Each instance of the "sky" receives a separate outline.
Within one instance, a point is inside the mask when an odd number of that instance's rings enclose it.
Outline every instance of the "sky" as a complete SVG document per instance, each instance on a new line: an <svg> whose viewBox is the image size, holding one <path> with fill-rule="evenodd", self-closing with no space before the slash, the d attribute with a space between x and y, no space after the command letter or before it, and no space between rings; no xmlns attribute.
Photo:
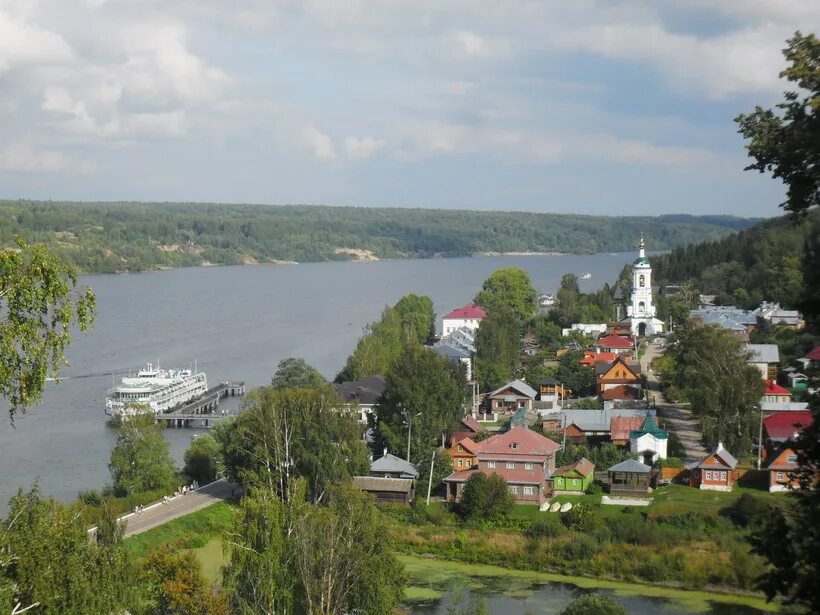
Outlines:
<svg viewBox="0 0 820 615"><path fill-rule="evenodd" d="M784 65L781 51L793 31L820 32L820 3L816 0L491 0L0 0L0 198L238 202L427 207L621 215L676 213L775 216L785 191L779 181L742 169L749 162L732 118L759 105L774 106L790 84L777 78Z"/></svg>

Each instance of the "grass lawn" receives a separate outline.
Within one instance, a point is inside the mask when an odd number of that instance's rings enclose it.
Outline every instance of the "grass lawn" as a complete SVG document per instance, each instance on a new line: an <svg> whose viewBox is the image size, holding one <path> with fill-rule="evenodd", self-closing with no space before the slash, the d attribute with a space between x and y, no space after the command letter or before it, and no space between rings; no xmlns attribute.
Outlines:
<svg viewBox="0 0 820 615"><path fill-rule="evenodd" d="M204 575L212 584L216 585L221 584L222 578L221 568L227 563L227 559L223 552L223 547L221 537L215 537L208 542L205 546L190 550L200 562L202 566L202 571Z"/></svg>
<svg viewBox="0 0 820 615"><path fill-rule="evenodd" d="M710 514L718 514L721 509L732 503L744 493L748 493L772 503L781 503L786 501L785 494L774 494L761 490L737 487L732 492L725 492L701 490L683 485L668 485L658 489L651 494L653 502L649 509L650 513L654 515L662 515L695 512Z"/></svg>
<svg viewBox="0 0 820 615"><path fill-rule="evenodd" d="M166 544L175 544L184 549L198 549L206 546L213 538L217 537L224 531L230 528L234 518L236 507L228 502L220 502L216 504L179 518L125 540L125 544L137 558L141 558L150 551Z"/></svg>
<svg viewBox="0 0 820 615"><path fill-rule="evenodd" d="M534 583L568 583L583 588L613 590L617 595L657 597L675 601L693 611L708 611L710 601L728 604L745 605L765 611L776 612L780 605L767 603L763 598L713 592L683 590L665 587L603 580L539 572L518 570L479 564L457 562L435 558L399 554L397 558L404 566L409 579L406 594L406 600L420 600L440 596L450 582L457 581L473 589L481 589L486 587L488 579L502 580L507 590L514 590L516 585L528 586Z"/></svg>

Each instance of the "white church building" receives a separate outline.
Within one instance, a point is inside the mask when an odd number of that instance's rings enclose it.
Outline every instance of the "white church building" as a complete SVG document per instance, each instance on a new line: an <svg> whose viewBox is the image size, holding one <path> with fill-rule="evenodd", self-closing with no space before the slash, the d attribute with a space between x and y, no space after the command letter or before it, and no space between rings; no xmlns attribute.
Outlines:
<svg viewBox="0 0 820 615"><path fill-rule="evenodd" d="M632 271L632 285L631 300L627 308L627 317L624 322L629 323L632 335L641 336L650 336L663 332L664 322L655 317L656 309L653 303L651 279L651 264L645 253L645 242L641 234L638 258L634 261Z"/></svg>

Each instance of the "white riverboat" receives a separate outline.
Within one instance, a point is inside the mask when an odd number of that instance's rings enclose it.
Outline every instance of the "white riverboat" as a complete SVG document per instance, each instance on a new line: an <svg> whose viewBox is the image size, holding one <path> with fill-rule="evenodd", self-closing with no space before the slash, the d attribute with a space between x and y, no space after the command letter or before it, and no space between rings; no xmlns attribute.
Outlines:
<svg viewBox="0 0 820 615"><path fill-rule="evenodd" d="M208 390L206 374L189 369L160 369L148 363L145 369L140 369L134 377L130 375L121 379L121 384L110 389L106 397L105 412L110 416L129 416L149 409L156 414L170 410L203 394Z"/></svg>

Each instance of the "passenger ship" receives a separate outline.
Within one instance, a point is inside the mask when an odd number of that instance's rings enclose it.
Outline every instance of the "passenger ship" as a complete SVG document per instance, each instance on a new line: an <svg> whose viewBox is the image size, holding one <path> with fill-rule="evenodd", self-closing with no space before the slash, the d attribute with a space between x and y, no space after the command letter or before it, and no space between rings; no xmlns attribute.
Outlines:
<svg viewBox="0 0 820 615"><path fill-rule="evenodd" d="M105 412L110 416L128 416L141 412L140 407L148 408L155 413L164 412L204 394L208 390L206 374L189 369L160 369L148 363L145 369L139 370L135 376L122 377L120 385L109 389L106 399Z"/></svg>

